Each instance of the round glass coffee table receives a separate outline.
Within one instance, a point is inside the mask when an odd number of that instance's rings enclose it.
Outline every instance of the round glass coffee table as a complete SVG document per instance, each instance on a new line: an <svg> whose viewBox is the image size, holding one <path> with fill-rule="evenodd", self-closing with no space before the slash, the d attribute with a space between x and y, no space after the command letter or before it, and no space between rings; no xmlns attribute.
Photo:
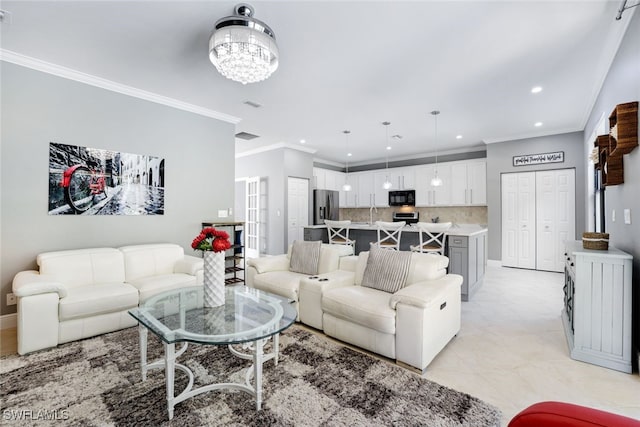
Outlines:
<svg viewBox="0 0 640 427"><path fill-rule="evenodd" d="M278 361L279 333L293 324L296 318L296 311L288 299L242 285L226 287L225 305L212 308L204 307L203 288L199 286L168 291L152 297L129 312L139 323L141 374L144 382L148 370L158 368L165 370L168 417L172 420L175 405L191 397L210 391L224 389L242 390L255 397L257 410L261 410L262 396L262 367L264 362L273 359L276 366ZM253 364L247 370L244 383L219 383L193 388L194 378L193 372L186 366L175 360L186 351L189 342L204 345L228 345L230 352L240 358L252 360ZM150 363L147 362L147 336L149 330L162 340L164 348L164 358ZM175 369L179 369L188 375L189 380L185 389L176 396L174 392ZM264 344L273 336L273 351L266 355L263 351ZM244 353L231 346L240 343L248 352ZM176 352L175 343L184 343Z"/></svg>

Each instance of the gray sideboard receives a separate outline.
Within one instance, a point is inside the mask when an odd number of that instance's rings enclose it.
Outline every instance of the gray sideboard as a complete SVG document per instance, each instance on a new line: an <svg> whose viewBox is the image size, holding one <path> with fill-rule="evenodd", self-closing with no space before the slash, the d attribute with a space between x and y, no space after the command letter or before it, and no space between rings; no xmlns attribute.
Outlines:
<svg viewBox="0 0 640 427"><path fill-rule="evenodd" d="M467 236L448 235L448 241L449 273L463 275L463 282L461 292L461 297L463 301L468 301L481 285L485 274L487 261L487 231Z"/></svg>
<svg viewBox="0 0 640 427"><path fill-rule="evenodd" d="M611 247L607 250L593 250L583 249L581 241L571 241L566 243L566 251L564 297L564 307L562 311L562 318L571 358L628 373L632 373L632 255Z"/></svg>

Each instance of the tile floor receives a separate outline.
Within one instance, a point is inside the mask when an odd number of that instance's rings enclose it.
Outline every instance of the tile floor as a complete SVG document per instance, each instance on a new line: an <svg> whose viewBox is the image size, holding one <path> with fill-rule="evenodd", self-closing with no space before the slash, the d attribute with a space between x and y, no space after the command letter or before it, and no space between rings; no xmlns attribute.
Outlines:
<svg viewBox="0 0 640 427"><path fill-rule="evenodd" d="M518 412L533 403L546 400L556 400L585 405L640 419L640 376L636 373L631 375L570 359L560 316L563 305L563 274L489 266L482 286L471 300L462 304L462 324L460 332L428 367L424 377L457 390L466 392L498 407L503 411L503 426Z"/></svg>
<svg viewBox="0 0 640 427"><path fill-rule="evenodd" d="M561 321L563 274L489 266L483 284L471 301L462 303L462 325L460 333L453 339L428 367L424 377L460 391L466 392L498 407L503 413L503 426L518 412L533 403L546 400L556 400L585 405L640 419L640 376L636 373L632 375L572 360L569 356ZM15 332L15 328L1 331L0 350L3 355L16 352Z"/></svg>

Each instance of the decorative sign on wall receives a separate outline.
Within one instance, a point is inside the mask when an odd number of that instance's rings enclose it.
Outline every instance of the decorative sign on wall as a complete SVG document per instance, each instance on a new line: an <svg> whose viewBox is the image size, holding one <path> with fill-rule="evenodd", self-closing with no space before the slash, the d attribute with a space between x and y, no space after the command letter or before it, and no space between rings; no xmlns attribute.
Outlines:
<svg viewBox="0 0 640 427"><path fill-rule="evenodd" d="M51 142L49 146L49 215L81 214L88 215L164 215L164 159L151 156L124 153L92 148L55 143Z"/></svg>
<svg viewBox="0 0 640 427"><path fill-rule="evenodd" d="M564 162L564 151L559 151L557 152L517 156L513 156L513 166L522 166L538 164L553 163L560 163Z"/></svg>

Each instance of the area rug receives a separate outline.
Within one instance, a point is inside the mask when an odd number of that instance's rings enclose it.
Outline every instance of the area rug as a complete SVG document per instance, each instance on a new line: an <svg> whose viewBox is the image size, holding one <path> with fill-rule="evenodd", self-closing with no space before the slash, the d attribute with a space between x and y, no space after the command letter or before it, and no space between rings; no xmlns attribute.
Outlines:
<svg viewBox="0 0 640 427"><path fill-rule="evenodd" d="M501 414L496 408L473 397L431 382L408 370L346 347L295 325L282 334L280 341L280 361L276 367L272 360L265 363L263 371L263 409L256 412L254 399L246 393L228 390L205 393L177 405L172 422L167 419L164 373L161 369L150 370L146 382L141 381L137 328L131 328L24 356L5 356L0 359L0 412L4 423L21 418L19 425L44 425L43 420L55 418L54 425L85 426L264 426L268 425L285 426L498 426ZM244 370L251 362L233 357L226 347L191 345L179 359L194 371L196 385L227 381L243 381ZM162 344L149 333L149 359L162 357ZM177 370L176 395L185 387L186 375Z"/></svg>

